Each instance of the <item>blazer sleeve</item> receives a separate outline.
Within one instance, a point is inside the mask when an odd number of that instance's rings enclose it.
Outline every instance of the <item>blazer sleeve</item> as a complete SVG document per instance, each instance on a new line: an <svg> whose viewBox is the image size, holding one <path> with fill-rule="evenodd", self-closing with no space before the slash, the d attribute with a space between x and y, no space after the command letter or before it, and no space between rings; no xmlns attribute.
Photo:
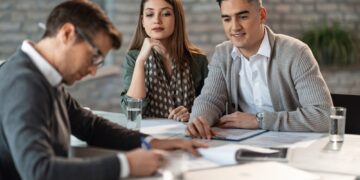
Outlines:
<svg viewBox="0 0 360 180"><path fill-rule="evenodd" d="M281 93L283 97L279 97L290 104L293 102L297 102L296 108L288 111L270 112L265 112L262 127L264 129L279 131L301 131L324 132L328 130L330 119L329 120L330 108L332 105L331 97L325 81L322 76L317 63L309 47L304 45L295 55L297 58L291 66L290 72L292 82L288 83L294 86L296 92L294 93L297 97L294 98L295 95L286 95L285 93ZM281 89L276 91L284 91ZM293 97L294 99L290 101Z"/></svg>
<svg viewBox="0 0 360 180"><path fill-rule="evenodd" d="M54 147L52 145L51 128L51 107L53 100L50 95L49 89L40 81L38 77L34 77L33 74L26 73L9 79L7 85L2 87L7 87L7 91L1 90L3 96L3 100L7 102L6 106L2 106L1 116L2 120L3 130L14 165L21 179L30 180L50 179L54 180L67 179L65 180L88 179L96 180L99 179L118 179L120 172L120 162L116 155L107 156L96 158L81 159L71 158L56 155ZM16 83L12 83L16 80Z"/></svg>
<svg viewBox="0 0 360 180"><path fill-rule="evenodd" d="M227 102L227 94L226 83L224 75L221 68L226 61L218 56L219 52L215 50L212 60L208 67L208 71L204 69L204 73L208 73L207 77L204 82L204 85L199 96L195 100L192 108L190 117L190 121L195 118L201 116L205 117L211 125L215 124L221 116L225 110L225 102Z"/></svg>
<svg viewBox="0 0 360 180"><path fill-rule="evenodd" d="M127 104L126 99L128 98L127 93L128 90L131 83L133 74L134 72L135 64L139 51L137 50L132 50L128 52L125 58L125 60L122 66L124 74L123 73L123 78L122 85L123 91L121 92L120 101L121 111L124 113L126 113L126 108ZM146 108L149 102L149 101L145 96L145 99L143 99L143 103L142 105L143 109Z"/></svg>

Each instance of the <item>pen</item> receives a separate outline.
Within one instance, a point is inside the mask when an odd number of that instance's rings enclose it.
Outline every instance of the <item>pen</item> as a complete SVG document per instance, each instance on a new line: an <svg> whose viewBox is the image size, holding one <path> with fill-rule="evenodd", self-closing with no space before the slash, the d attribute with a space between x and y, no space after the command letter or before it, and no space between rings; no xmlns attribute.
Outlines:
<svg viewBox="0 0 360 180"><path fill-rule="evenodd" d="M228 110L229 102L226 102L225 107L225 114L227 115L229 113Z"/></svg>
<svg viewBox="0 0 360 180"><path fill-rule="evenodd" d="M143 136L141 139L141 143L145 149L150 150L152 148L150 143L147 142Z"/></svg>

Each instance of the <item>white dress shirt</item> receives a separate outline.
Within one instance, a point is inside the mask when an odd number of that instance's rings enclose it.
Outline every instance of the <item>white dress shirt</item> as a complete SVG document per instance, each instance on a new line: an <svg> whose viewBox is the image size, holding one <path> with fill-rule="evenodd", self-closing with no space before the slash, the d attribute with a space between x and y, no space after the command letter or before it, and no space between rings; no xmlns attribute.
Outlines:
<svg viewBox="0 0 360 180"><path fill-rule="evenodd" d="M22 51L29 56L32 61L39 70L44 76L50 84L54 87L55 87L61 84L62 78L61 74L38 53L30 41L23 41L21 48Z"/></svg>
<svg viewBox="0 0 360 180"><path fill-rule="evenodd" d="M39 54L33 46L32 46L30 41L23 41L21 48L22 51L29 56L32 61L47 80L50 84L54 87L61 85L62 77L60 73ZM119 176L122 178L128 177L130 173L130 171L128 161L124 153L118 153L117 156L120 162L121 172Z"/></svg>
<svg viewBox="0 0 360 180"><path fill-rule="evenodd" d="M267 33L265 30L265 34L259 49L257 53L248 59L242 55L238 48L234 47L231 53L233 60L237 61L241 61L241 65L239 75L239 93L238 95L240 100L239 105L243 112L246 112L254 114L258 112L272 112L274 111L270 96L268 85L267 78L268 67L270 59L270 55L271 49Z"/></svg>

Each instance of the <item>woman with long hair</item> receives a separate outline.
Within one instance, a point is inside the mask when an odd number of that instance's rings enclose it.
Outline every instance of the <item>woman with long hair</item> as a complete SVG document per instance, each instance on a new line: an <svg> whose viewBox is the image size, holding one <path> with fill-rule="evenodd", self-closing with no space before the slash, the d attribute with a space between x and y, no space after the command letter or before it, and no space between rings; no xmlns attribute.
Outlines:
<svg viewBox="0 0 360 180"><path fill-rule="evenodd" d="M208 62L206 57L200 50L190 42L186 33L184 12L182 4L180 0L141 0L140 11L137 27L123 66L124 70L123 91L121 97L121 103L122 109L126 111L126 99L129 97L143 99L143 117L157 117L174 119L180 121L188 121L191 107L196 96L200 94L201 89L208 72L207 66Z"/></svg>

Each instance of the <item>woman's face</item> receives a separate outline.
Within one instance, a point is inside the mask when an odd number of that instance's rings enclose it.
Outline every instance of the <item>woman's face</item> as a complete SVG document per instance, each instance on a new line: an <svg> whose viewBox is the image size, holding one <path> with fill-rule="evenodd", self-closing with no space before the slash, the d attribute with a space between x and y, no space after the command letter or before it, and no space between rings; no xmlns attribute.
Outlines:
<svg viewBox="0 0 360 180"><path fill-rule="evenodd" d="M144 7L142 21L143 26L147 35L151 38L159 40L164 40L170 37L173 33L174 32L175 20L174 12L172 6L164 0L147 0L149 1L145 2Z"/></svg>

